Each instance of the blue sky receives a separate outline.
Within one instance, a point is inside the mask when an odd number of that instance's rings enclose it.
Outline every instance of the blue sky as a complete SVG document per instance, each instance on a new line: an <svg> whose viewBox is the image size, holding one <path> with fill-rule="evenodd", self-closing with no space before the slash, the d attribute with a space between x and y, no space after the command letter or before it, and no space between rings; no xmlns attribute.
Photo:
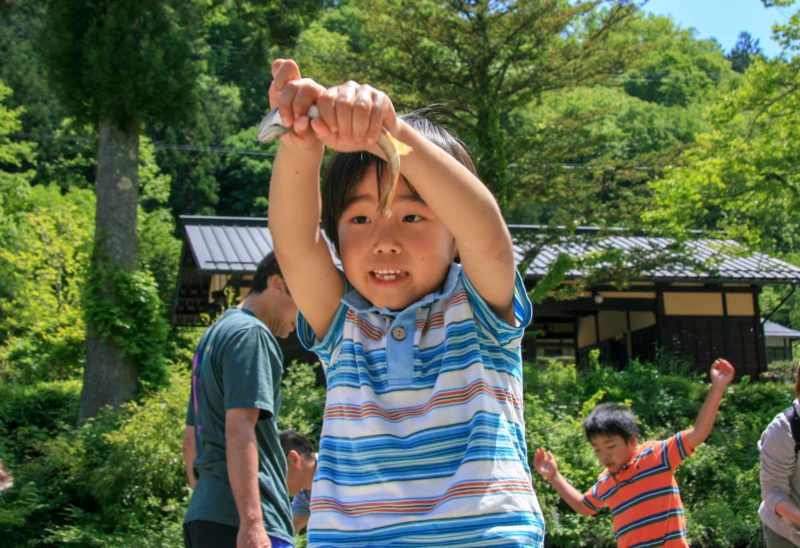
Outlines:
<svg viewBox="0 0 800 548"><path fill-rule="evenodd" d="M786 22L792 12L793 8L765 8L760 0L649 0L644 7L645 11L661 15L668 15L684 29L692 27L696 29L698 38L716 38L726 53L735 45L739 33L744 30L760 40L760 46L767 56L772 57L780 53L779 45L771 40L771 28L773 24Z"/></svg>

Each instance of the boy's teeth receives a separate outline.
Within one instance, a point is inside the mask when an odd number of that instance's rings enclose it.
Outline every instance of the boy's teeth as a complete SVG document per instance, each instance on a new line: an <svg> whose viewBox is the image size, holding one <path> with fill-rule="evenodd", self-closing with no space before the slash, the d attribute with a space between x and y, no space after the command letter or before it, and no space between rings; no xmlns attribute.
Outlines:
<svg viewBox="0 0 800 548"><path fill-rule="evenodd" d="M381 279L388 280L393 280L398 278L402 274L401 270L388 269L382 270L375 270L374 272L375 276Z"/></svg>

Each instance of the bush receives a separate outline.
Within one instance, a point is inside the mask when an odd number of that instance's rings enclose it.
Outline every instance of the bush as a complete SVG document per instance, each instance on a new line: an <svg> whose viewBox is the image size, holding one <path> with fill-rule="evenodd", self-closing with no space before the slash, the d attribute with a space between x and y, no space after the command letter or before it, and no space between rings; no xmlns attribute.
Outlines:
<svg viewBox="0 0 800 548"><path fill-rule="evenodd" d="M0 508L0 536L15 546L49 545L98 546L177 546L182 542L181 523L188 494L181 454L182 432L189 385L188 375L174 373L167 389L150 395L138 403L130 403L115 411L108 409L81 427L63 431L55 437L38 444L40 455L21 464L15 471L15 486L6 494Z"/></svg>

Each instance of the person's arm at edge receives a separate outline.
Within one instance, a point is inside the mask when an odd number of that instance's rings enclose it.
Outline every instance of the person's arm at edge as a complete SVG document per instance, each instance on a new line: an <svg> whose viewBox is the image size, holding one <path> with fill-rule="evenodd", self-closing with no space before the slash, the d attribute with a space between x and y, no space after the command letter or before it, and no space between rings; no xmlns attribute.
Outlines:
<svg viewBox="0 0 800 548"><path fill-rule="evenodd" d="M759 475L761 494L765 505L795 527L800 527L800 509L790 497L790 481L797 463L794 438L791 433L791 427L782 413L765 430L759 443L759 452L760 460Z"/></svg>
<svg viewBox="0 0 800 548"><path fill-rule="evenodd" d="M279 60L273 66L273 83L270 88L270 101L273 106L280 106L284 121L297 123L293 132L282 137L274 162L269 190L269 227L273 240L274 248L283 276L296 303L318 338L324 338L344 290L343 280L337 271L320 228L321 203L319 178L324 149L308 127L308 119L289 120L292 105L306 112L312 101L314 93L320 91L314 85L300 82L299 70L294 62Z"/></svg>
<svg viewBox="0 0 800 548"><path fill-rule="evenodd" d="M465 167L447 153L414 131L410 126L398 120L397 138L412 147L412 151L401 159L401 170L426 202L448 228L455 238L461 263L471 282L481 296L498 315L509 323L513 322L513 296L515 279L514 272L516 267L510 233L496 201L487 187Z"/></svg>
<svg viewBox="0 0 800 548"><path fill-rule="evenodd" d="M183 447L182 449L184 465L187 476L187 480L190 488L195 489L197 477L195 477L193 463L196 457L196 450L195 427L188 424L185 428L183 439Z"/></svg>
<svg viewBox="0 0 800 548"><path fill-rule="evenodd" d="M227 470L240 521L239 532L237 538L237 546L271 546L264 526L258 482L258 454L255 427L260 411L254 408L235 408L226 410L225 419L225 437Z"/></svg>
<svg viewBox="0 0 800 548"><path fill-rule="evenodd" d="M684 431L686 444L693 449L703 443L709 436L713 428L721 401L727 386L733 379L735 372L734 368L727 360L718 359L711 365L711 387L692 427Z"/></svg>

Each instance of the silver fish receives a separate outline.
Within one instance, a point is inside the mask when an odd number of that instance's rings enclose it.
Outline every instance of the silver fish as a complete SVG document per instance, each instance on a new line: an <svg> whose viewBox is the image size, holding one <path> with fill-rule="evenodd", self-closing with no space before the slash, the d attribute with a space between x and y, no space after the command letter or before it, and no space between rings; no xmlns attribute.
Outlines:
<svg viewBox="0 0 800 548"><path fill-rule="evenodd" d="M388 218L391 214L391 207L395 196L400 175L400 156L408 153L412 148L393 138L384 127L377 143L386 157L390 172L390 181L382 186L379 201L379 208L382 214ZM277 140L292 129L283 125L278 108L274 109L264 117L259 125L257 135L258 140L263 143L267 143ZM308 115L312 120L320 116L316 104L309 108Z"/></svg>

